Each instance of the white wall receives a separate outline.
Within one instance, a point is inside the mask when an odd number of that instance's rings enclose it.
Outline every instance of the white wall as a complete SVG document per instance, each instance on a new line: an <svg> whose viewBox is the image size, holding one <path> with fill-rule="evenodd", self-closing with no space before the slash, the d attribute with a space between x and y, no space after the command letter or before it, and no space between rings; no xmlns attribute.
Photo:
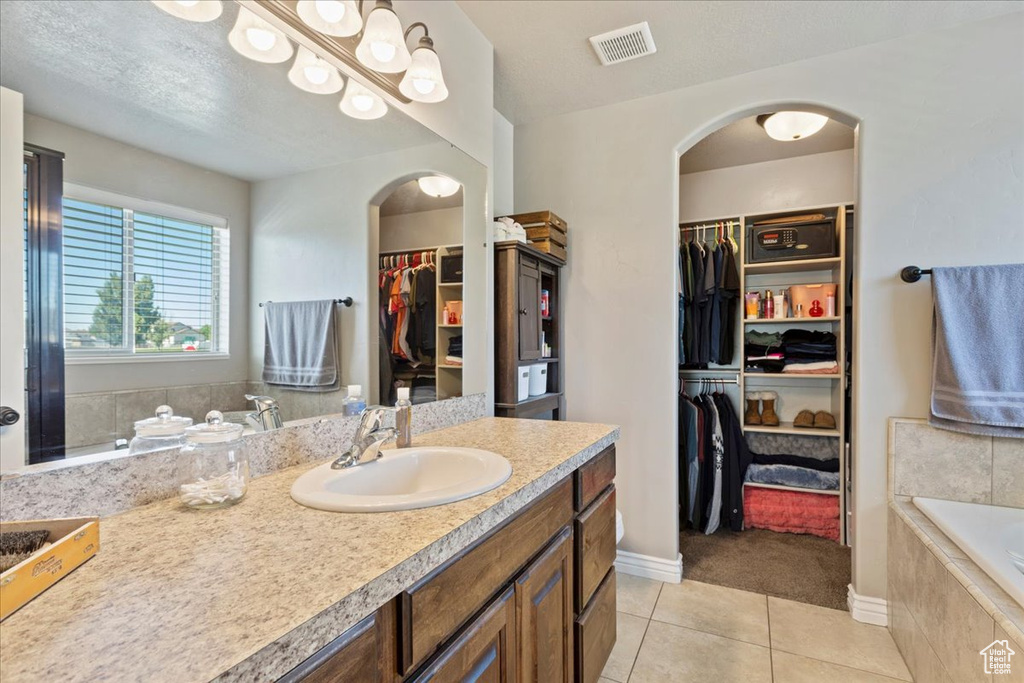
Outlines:
<svg viewBox="0 0 1024 683"><path fill-rule="evenodd" d="M494 199L493 204L493 216L499 216L513 214L514 196L514 127L507 119L494 109L493 116L494 153L492 168L493 188Z"/></svg>
<svg viewBox="0 0 1024 683"><path fill-rule="evenodd" d="M1024 260L1024 39L1024 14L1018 13L949 30L920 34L645 98L555 117L515 129L516 208L549 207L572 226L566 302L568 412L571 419L622 424L618 463L619 501L626 523L625 550L674 561L677 550L675 418L676 366L675 226L678 219L678 155L712 130L746 115L803 102L831 107L863 121L859 132L858 243L855 403L854 587L863 596L884 597L886 590L886 419L890 416L924 416L928 411L931 303L928 282L908 286L896 277L900 267L994 263Z"/></svg>
<svg viewBox="0 0 1024 683"><path fill-rule="evenodd" d="M380 237L379 242L380 252L389 251L423 249L444 245L463 244L463 211L462 207L451 208L385 216L381 216L379 220Z"/></svg>
<svg viewBox="0 0 1024 683"><path fill-rule="evenodd" d="M248 246L250 187L248 182L195 166L38 116L25 115L25 142L64 152L64 181L132 197L154 201L216 215L227 219L230 233L230 272L231 282L229 340L229 359L137 361L77 364L72 359L66 366L67 393L95 392L242 380L247 377L249 299L247 290L249 253Z"/></svg>
<svg viewBox="0 0 1024 683"><path fill-rule="evenodd" d="M23 251L24 227L22 215L23 192L22 171L24 150L23 137L23 99L20 93L0 87L0 403L17 411L22 419L11 427L0 427L0 471L7 471L25 465L25 438L27 423L24 380L25 314L23 292Z"/></svg>
<svg viewBox="0 0 1024 683"><path fill-rule="evenodd" d="M425 173L440 172L461 182L465 188L461 236L456 242L465 242L464 279L478 286L467 286L464 299L466 326L464 333L464 393L469 394L487 391L493 354L487 331L493 328L493 284L487 272L491 251L485 243L489 224L487 200L488 170L444 141L431 145L390 153L283 178L255 183L252 191L251 292L252 301L354 297L353 308L339 308L342 384L363 384L366 395L377 396L377 344L378 322L377 255L379 251L379 204L400 184ZM263 321L255 316L250 331L250 378L257 379L262 375Z"/></svg>
<svg viewBox="0 0 1024 683"><path fill-rule="evenodd" d="M681 175L679 185L679 207L680 222L691 222L740 215L753 215L795 208L834 205L855 201L855 152L851 149L731 167Z"/></svg>

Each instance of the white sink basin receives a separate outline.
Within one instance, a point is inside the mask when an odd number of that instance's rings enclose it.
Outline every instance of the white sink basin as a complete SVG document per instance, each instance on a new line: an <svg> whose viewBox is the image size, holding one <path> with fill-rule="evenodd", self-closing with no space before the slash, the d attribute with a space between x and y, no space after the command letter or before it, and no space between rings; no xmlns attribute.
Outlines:
<svg viewBox="0 0 1024 683"><path fill-rule="evenodd" d="M505 458L495 453L479 449L446 447L423 447L384 451L383 457L367 463L337 470L328 462L301 475L292 485L291 496L295 501L305 506L322 510L342 512L377 512L403 510L435 506L469 498L496 488L510 477L513 468Z"/></svg>

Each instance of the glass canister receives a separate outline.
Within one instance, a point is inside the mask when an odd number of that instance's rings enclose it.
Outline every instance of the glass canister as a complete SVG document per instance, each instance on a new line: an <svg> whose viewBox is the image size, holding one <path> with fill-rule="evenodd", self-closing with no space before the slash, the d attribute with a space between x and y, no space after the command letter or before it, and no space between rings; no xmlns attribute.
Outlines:
<svg viewBox="0 0 1024 683"><path fill-rule="evenodd" d="M182 503L190 508L207 509L226 507L239 502L246 493L249 477L249 464L246 446L242 438L243 429L242 425L224 422L222 412L210 411L206 416L205 423L186 428L186 444L180 449L179 468L179 496Z"/></svg>
<svg viewBox="0 0 1024 683"><path fill-rule="evenodd" d="M171 407L166 405L160 405L155 412L155 417L134 422L135 434L129 445L129 455L137 455L167 449L180 449L185 443L185 431L193 422L191 418L180 416L175 416Z"/></svg>

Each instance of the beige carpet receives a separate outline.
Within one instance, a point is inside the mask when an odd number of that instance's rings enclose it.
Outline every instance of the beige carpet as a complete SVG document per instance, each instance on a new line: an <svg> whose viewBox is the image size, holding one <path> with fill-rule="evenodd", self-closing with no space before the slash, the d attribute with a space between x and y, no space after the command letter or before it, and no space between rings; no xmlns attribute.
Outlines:
<svg viewBox="0 0 1024 683"><path fill-rule="evenodd" d="M689 530L683 532L680 539L684 579L730 587L835 609L846 609L847 587L851 579L851 559L850 548L819 537L752 529L741 532L720 531L710 536Z"/></svg>

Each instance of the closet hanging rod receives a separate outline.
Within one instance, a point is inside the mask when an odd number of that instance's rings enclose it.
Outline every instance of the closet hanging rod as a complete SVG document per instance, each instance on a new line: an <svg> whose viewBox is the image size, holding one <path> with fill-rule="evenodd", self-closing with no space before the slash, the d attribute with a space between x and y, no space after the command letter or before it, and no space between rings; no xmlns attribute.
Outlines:
<svg viewBox="0 0 1024 683"><path fill-rule="evenodd" d="M351 307L353 304L353 297L346 297L342 299L334 299L333 302L335 304L342 304L347 307ZM257 305L262 308L265 302L261 302ZM271 301L267 301L266 303L274 303Z"/></svg>
<svg viewBox="0 0 1024 683"><path fill-rule="evenodd" d="M437 252L439 248L437 247L430 247L432 248L399 250L389 251L383 251L379 252L378 256L405 255L410 255L428 252Z"/></svg>
<svg viewBox="0 0 1024 683"><path fill-rule="evenodd" d="M740 380L736 378L727 379L718 377L684 377L683 380L688 383L698 383L703 382L709 384L715 384L738 385Z"/></svg>
<svg viewBox="0 0 1024 683"><path fill-rule="evenodd" d="M738 228L740 224L740 221L734 219L708 224L685 226L681 223L679 227L681 232L690 232L698 230L705 230L714 229L723 225L727 227L729 223L734 223Z"/></svg>
<svg viewBox="0 0 1024 683"><path fill-rule="evenodd" d="M901 269L900 276L901 280L907 283L913 283L919 281L923 275L932 275L932 269L922 269L917 266L908 266Z"/></svg>

